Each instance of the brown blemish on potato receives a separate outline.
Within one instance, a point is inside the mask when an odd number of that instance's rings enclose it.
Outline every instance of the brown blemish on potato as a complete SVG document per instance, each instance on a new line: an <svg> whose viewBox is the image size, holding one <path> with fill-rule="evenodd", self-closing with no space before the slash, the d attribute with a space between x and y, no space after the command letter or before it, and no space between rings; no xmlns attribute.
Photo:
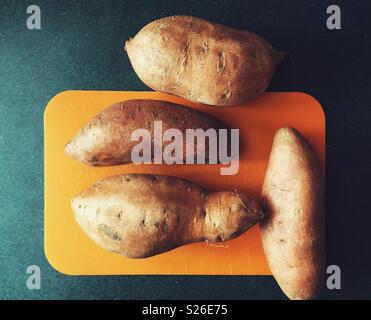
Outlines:
<svg viewBox="0 0 371 320"><path fill-rule="evenodd" d="M105 224L102 224L98 225L98 230L100 234L105 236L114 241L120 241L122 240L118 233L113 230L113 228Z"/></svg>
<svg viewBox="0 0 371 320"><path fill-rule="evenodd" d="M285 188L277 185L273 183L272 182L272 187L275 188L276 188L280 191L285 192L289 192L290 190L289 188ZM286 142L290 144L290 142L288 141Z"/></svg>
<svg viewBox="0 0 371 320"><path fill-rule="evenodd" d="M182 71L184 71L184 69L187 65L190 51L190 45L191 44L187 43L184 48L183 51L183 57L181 63L182 67L183 67Z"/></svg>
<svg viewBox="0 0 371 320"><path fill-rule="evenodd" d="M98 162L98 160L97 156L93 155L91 158L90 162L94 164Z"/></svg>
<svg viewBox="0 0 371 320"><path fill-rule="evenodd" d="M219 52L218 53L217 65L218 71L221 75L222 74L224 73L226 65L226 60L225 53L223 50Z"/></svg>
<svg viewBox="0 0 371 320"><path fill-rule="evenodd" d="M230 98L232 95L232 93L230 89L228 87L220 97L219 99L221 100L223 104L227 103L227 102Z"/></svg>
<svg viewBox="0 0 371 320"><path fill-rule="evenodd" d="M209 49L208 44L208 42L206 41L204 41L202 47L201 51L202 55L207 55Z"/></svg>
<svg viewBox="0 0 371 320"><path fill-rule="evenodd" d="M117 217L120 222L122 217L123 212L121 209L117 214Z"/></svg>

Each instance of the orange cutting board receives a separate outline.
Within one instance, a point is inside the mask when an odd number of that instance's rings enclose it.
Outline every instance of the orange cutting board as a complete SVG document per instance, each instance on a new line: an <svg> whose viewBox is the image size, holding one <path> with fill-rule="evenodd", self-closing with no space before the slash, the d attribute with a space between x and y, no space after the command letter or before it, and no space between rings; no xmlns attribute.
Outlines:
<svg viewBox="0 0 371 320"><path fill-rule="evenodd" d="M263 252L258 225L252 228L236 239L223 243L197 243L186 245L156 256L144 259L131 259L105 251L84 234L74 219L70 205L70 199L82 190L102 178L117 174L128 173L147 173L162 174L181 177L200 184L212 190L237 190L255 199L259 199L274 134L277 129L284 126L291 126L299 130L307 139L313 147L324 170L325 156L325 117L321 105L312 97L303 93L267 93L255 102L236 107L213 107L195 104L180 98L156 92L71 91L65 91L54 97L48 104L44 114L45 146L45 253L50 264L60 272L71 275L167 274L218 275L271 275ZM239 172L233 176L220 176L221 165L126 165L102 168L93 168L72 159L64 153L64 146L93 116L111 104L128 99L148 99L165 100L186 105L217 117L233 128L239 128L241 145Z"/></svg>

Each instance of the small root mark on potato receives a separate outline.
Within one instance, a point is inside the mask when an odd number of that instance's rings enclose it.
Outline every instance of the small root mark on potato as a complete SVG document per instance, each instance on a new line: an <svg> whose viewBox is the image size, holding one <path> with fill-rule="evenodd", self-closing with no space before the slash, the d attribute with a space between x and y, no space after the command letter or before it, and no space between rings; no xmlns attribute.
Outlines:
<svg viewBox="0 0 371 320"><path fill-rule="evenodd" d="M95 192L99 192L101 188L101 182L97 182L92 186L95 188Z"/></svg>
<svg viewBox="0 0 371 320"><path fill-rule="evenodd" d="M247 212L253 216L255 215L253 210L246 205L242 200L239 195L237 190L235 186L234 189L234 190L237 197L241 204L247 211Z"/></svg>
<svg viewBox="0 0 371 320"><path fill-rule="evenodd" d="M229 100L232 95L232 93L230 89L228 87L222 94L219 98L220 101L224 104L226 104L228 100Z"/></svg>
<svg viewBox="0 0 371 320"><path fill-rule="evenodd" d="M117 214L117 217L120 222L122 217L123 212L121 209Z"/></svg>

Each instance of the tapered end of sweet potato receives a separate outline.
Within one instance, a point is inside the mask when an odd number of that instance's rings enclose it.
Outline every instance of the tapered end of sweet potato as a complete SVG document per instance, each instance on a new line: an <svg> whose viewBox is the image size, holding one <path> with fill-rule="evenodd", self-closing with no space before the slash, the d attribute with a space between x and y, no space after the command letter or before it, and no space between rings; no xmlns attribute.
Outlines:
<svg viewBox="0 0 371 320"><path fill-rule="evenodd" d="M83 155L83 153L79 148L75 139L75 138L71 140L65 145L64 150L65 154L66 154L72 158L86 164L91 165L85 158Z"/></svg>
<svg viewBox="0 0 371 320"><path fill-rule="evenodd" d="M128 50L128 46L130 45L132 38L130 38L126 41L125 42L124 47L124 51L127 52Z"/></svg>
<svg viewBox="0 0 371 320"><path fill-rule="evenodd" d="M65 154L66 154L71 157L77 160L80 160L77 154L76 153L75 146L74 148L74 144L71 139L65 146L64 149Z"/></svg>
<svg viewBox="0 0 371 320"><path fill-rule="evenodd" d="M70 140L66 145L65 144L64 150L67 155L72 156L73 152Z"/></svg>

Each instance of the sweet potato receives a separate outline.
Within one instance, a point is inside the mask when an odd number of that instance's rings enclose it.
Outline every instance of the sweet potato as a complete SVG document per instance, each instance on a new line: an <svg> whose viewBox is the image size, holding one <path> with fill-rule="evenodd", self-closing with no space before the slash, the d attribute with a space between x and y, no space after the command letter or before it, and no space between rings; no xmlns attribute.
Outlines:
<svg viewBox="0 0 371 320"><path fill-rule="evenodd" d="M291 128L283 128L278 130L275 136L262 191L262 204L267 214L261 225L261 234L265 253L272 273L281 288L290 299L313 299L322 286L325 273L324 215L324 187L319 165L314 153L309 145L299 132Z"/></svg>
<svg viewBox="0 0 371 320"><path fill-rule="evenodd" d="M277 51L265 40L253 33L247 31L234 29L194 17L184 16L172 16L154 21L144 27L134 38L127 41L125 47L133 68L141 80L147 85L153 89L182 97L192 101L210 105L225 106L232 106L253 100L265 92L273 76L276 65L283 57L283 53Z"/></svg>
<svg viewBox="0 0 371 320"><path fill-rule="evenodd" d="M132 133L137 129L148 129L154 142L158 142L159 138L154 136L154 121L162 121L162 130L173 129L178 129L183 133L188 129L202 129L206 131L211 128L215 129L228 128L224 123L206 114L190 108L164 101L150 100L129 100L112 105L105 109L98 114L83 128L76 135L65 147L65 152L72 157L86 164L93 166L108 166L132 163L131 152L133 148L138 142L131 139ZM194 151L195 157L203 150L205 154L206 161L208 159L209 141L207 138L204 142L196 140L189 142ZM187 142L184 138L183 145L183 159L186 159ZM163 141L162 145L164 149L170 142ZM152 144L152 160L153 158L153 146Z"/></svg>
<svg viewBox="0 0 371 320"><path fill-rule="evenodd" d="M155 255L192 242L207 241L224 241L236 237L259 221L264 216L258 201L248 200L246 196L233 192L211 192L193 183L178 178L156 175L134 174L125 174L104 179L83 191L72 200L72 206L75 217L80 226L88 236L105 249L132 258L143 258Z"/></svg>

